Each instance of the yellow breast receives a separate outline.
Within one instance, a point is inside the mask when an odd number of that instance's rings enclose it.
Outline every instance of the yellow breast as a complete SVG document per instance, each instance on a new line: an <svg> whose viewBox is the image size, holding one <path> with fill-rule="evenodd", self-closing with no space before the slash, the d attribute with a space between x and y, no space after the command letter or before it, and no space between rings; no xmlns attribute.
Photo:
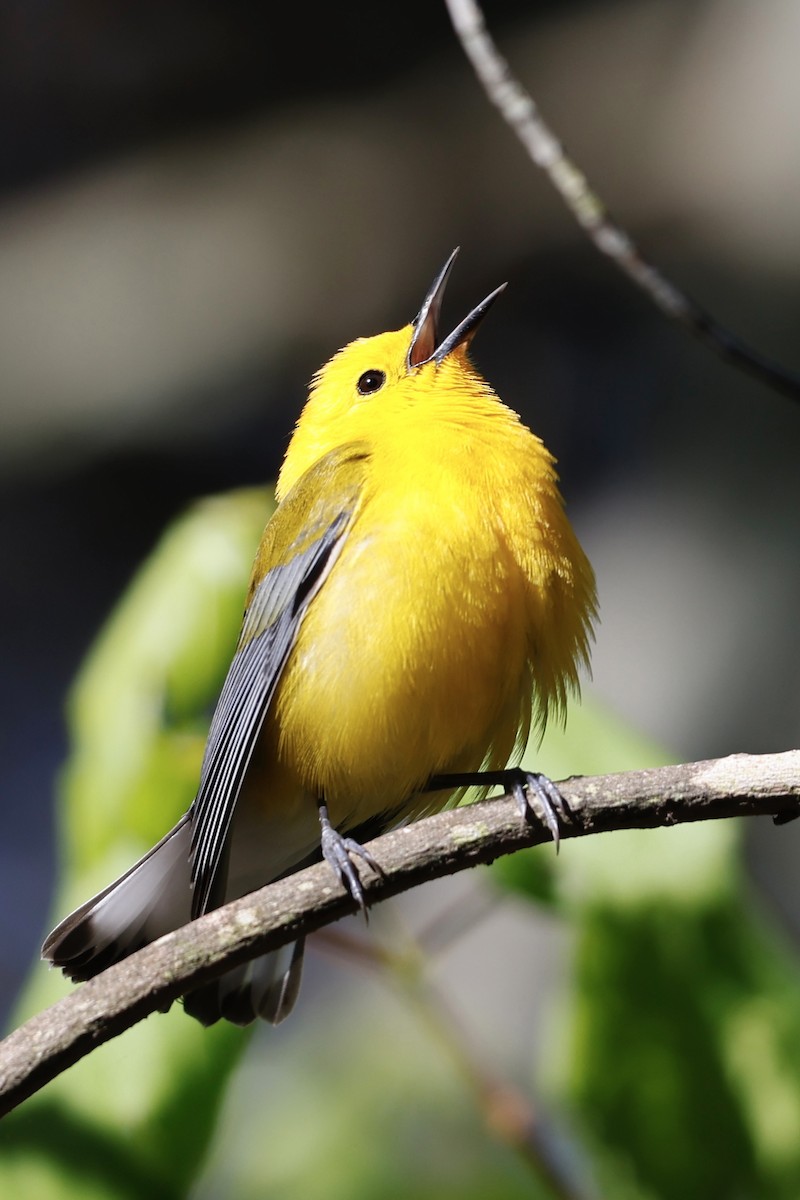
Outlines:
<svg viewBox="0 0 800 1200"><path fill-rule="evenodd" d="M374 428L347 428L347 433L370 446L366 484L346 545L306 617L280 687L272 732L279 759L312 794L326 794L335 822L351 824L409 803L409 798L434 772L503 767L528 736L532 699L542 720L550 706L560 707L585 652L592 593L591 572L564 515L550 456L541 444L475 375L441 364L425 403L384 403Z"/></svg>

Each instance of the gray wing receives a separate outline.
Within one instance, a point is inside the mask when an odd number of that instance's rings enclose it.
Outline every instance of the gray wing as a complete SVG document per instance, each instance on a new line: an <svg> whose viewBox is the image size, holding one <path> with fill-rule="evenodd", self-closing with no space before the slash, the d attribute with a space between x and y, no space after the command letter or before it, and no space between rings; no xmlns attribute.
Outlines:
<svg viewBox="0 0 800 1200"><path fill-rule="evenodd" d="M341 510L313 536L303 539L303 547L287 563L272 568L253 594L243 626L241 637L213 716L203 761L198 792L192 810L191 876L193 889L192 916L197 917L215 905L213 895L220 866L224 859L231 822L247 768L268 709L306 611L333 564L353 514L352 507Z"/></svg>

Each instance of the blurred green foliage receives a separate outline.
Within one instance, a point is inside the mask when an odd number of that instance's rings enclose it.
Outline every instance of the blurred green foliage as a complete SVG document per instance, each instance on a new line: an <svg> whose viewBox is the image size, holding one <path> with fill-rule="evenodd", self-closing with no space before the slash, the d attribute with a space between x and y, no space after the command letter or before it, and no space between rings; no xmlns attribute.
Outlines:
<svg viewBox="0 0 800 1200"><path fill-rule="evenodd" d="M54 913L61 916L123 871L165 833L191 802L198 776L208 718L235 645L247 580L256 545L274 503L266 491L251 490L199 503L166 533L99 637L73 689L69 705L71 752L61 783L60 815L65 864ZM102 1047L65 1073L0 1125L0 1195L39 1198L184 1197L202 1162L229 1076L246 1039L238 1028L221 1025L207 1032L176 1008L168 1014L152 1017L118 1041ZM40 963L35 967L15 1018L17 1022L63 995L71 985Z"/></svg>
<svg viewBox="0 0 800 1200"><path fill-rule="evenodd" d="M553 1089L576 1116L595 1161L602 1194L632 1200L740 1200L794 1200L800 1193L800 975L796 950L784 942L749 886L742 864L743 822L711 822L699 825L604 835L570 844L557 873L556 897L575 929L571 1000L565 1040L553 1062ZM578 712L571 734L579 734L570 768L588 774L657 764L659 755L603 715Z"/></svg>
<svg viewBox="0 0 800 1200"><path fill-rule="evenodd" d="M532 1026L514 1078L551 1110L555 1142L575 1179L574 1197L604 1195L619 1200L791 1199L800 1194L800 978L795 955L768 923L742 872L739 825L729 822L567 841L557 859L548 846L503 859L482 875L505 903L568 931L569 964L545 1030ZM134 1198L304 1196L304 1200L369 1197L547 1197L553 1194L527 1162L488 1130L475 1081L399 991L359 986L357 1000L337 1005L336 988L277 1031L261 1030L229 1087L248 1036L230 1026L204 1030L179 1011L154 1016L66 1072L0 1125L0 1195L45 1200ZM64 870L54 916L59 916L114 877L160 837L192 800L208 717L235 642L250 563L272 501L252 490L200 503L167 532L101 635L76 684L70 703L72 751L60 788ZM552 728L529 762L555 777L657 765L666 756L591 703L572 711L568 734ZM71 986L38 963L17 1013L17 1021L49 1004ZM534 1039L544 1062L536 1081L528 1077ZM480 1058L487 1048L470 1044L464 1053Z"/></svg>

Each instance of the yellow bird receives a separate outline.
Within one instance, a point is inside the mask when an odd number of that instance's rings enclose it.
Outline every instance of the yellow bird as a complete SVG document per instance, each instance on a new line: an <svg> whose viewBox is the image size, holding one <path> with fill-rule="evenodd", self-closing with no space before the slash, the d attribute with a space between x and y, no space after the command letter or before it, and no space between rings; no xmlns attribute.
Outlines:
<svg viewBox="0 0 800 1200"><path fill-rule="evenodd" d="M558 840L558 791L545 777L507 768L520 757L532 724L542 730L549 714L561 714L587 660L595 610L594 575L565 515L552 456L492 390L467 357L474 330L503 287L493 292L446 337L439 338L439 313L455 251L437 277L412 325L350 343L317 373L279 473L277 509L266 527L253 567L239 643L213 717L195 802L174 829L128 872L65 919L46 939L42 955L77 980L85 979L187 921L324 856L363 908L364 898L356 860L375 864L360 842L445 804L468 783L507 785L528 816L536 806ZM298 996L303 942L239 967L184 997L185 1009L207 1025L223 1017L240 1024L285 1018Z"/></svg>

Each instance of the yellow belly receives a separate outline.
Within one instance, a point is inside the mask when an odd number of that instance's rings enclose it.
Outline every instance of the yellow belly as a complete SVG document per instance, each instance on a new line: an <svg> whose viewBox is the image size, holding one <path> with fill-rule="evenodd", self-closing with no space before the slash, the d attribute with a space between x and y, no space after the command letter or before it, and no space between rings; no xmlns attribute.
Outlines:
<svg viewBox="0 0 800 1200"><path fill-rule="evenodd" d="M300 823L311 799L325 796L334 825L346 829L386 812L413 817L433 804L415 793L434 773L504 767L528 734L535 682L535 717L541 724L549 711L562 711L567 690L577 681L577 663L584 659L593 604L592 573L566 520L547 451L511 414L492 411L490 420L457 428L432 420L411 455L404 453L401 422L372 449L357 513L340 554L304 617L266 722L257 758L262 765L263 805L294 806Z"/></svg>
<svg viewBox="0 0 800 1200"><path fill-rule="evenodd" d="M380 536L359 537L357 529L308 612L279 689L274 717L266 731L279 775L294 775L302 793L326 796L334 823L352 825L407 803L409 816L427 806L425 800L412 804L412 795L434 772L477 769L483 764L505 765L529 716L531 680L528 666L523 584L516 566L499 540L468 530L421 527L413 512L380 527Z"/></svg>

